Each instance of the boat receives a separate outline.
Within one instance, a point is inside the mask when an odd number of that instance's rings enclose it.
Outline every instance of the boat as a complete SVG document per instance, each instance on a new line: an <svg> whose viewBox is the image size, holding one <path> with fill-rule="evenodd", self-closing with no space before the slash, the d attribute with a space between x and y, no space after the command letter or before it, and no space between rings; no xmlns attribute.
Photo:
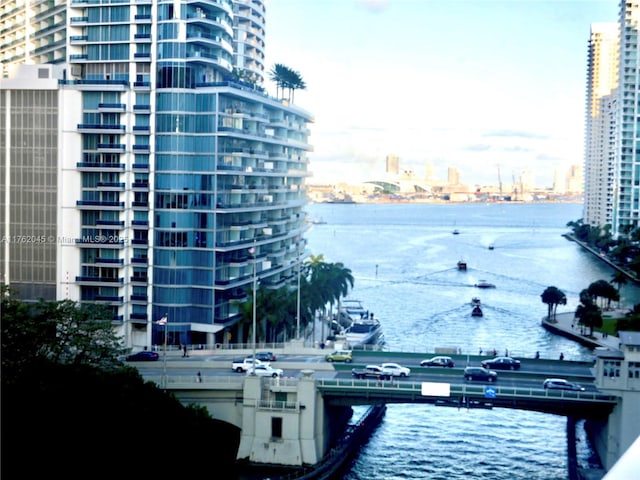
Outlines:
<svg viewBox="0 0 640 480"><path fill-rule="evenodd" d="M481 305L481 301L479 297L473 297L471 301L471 305L474 306L479 306Z"/></svg>
<svg viewBox="0 0 640 480"><path fill-rule="evenodd" d="M497 287L493 284L484 280L479 280L478 283L475 284L475 287L480 288L495 288Z"/></svg>
<svg viewBox="0 0 640 480"><path fill-rule="evenodd" d="M460 233L458 229L454 229L452 232L452 234L457 235Z"/></svg>
<svg viewBox="0 0 640 480"><path fill-rule="evenodd" d="M369 311L365 308L360 300L356 299L342 299L340 307L340 312L345 316L352 322L363 319L369 317Z"/></svg>
<svg viewBox="0 0 640 480"><path fill-rule="evenodd" d="M495 248L494 245L495 244L490 244L488 247L489 250L493 250Z"/></svg>
<svg viewBox="0 0 640 480"><path fill-rule="evenodd" d="M384 336L382 331L382 327L378 319L374 317L373 313L369 313L369 317L356 320L344 331L344 338L348 348L354 349L361 348L367 345L379 345L383 343Z"/></svg>
<svg viewBox="0 0 640 480"><path fill-rule="evenodd" d="M479 305L475 305L472 310L471 316L478 317L482 317L483 315L483 313L481 308Z"/></svg>
<svg viewBox="0 0 640 480"><path fill-rule="evenodd" d="M457 263L457 266L458 270L467 270L467 264L465 261L461 260L460 259Z"/></svg>

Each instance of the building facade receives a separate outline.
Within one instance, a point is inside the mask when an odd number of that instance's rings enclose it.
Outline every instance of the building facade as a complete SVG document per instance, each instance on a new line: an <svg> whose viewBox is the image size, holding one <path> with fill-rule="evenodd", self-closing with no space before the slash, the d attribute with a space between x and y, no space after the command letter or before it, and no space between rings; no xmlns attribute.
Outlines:
<svg viewBox="0 0 640 480"><path fill-rule="evenodd" d="M640 226L640 107L638 101L638 93L640 89L640 59L638 53L640 42L638 27L640 19L640 5L638 1L621 0L619 21L620 25L618 86L617 104L617 160L616 164L617 192L613 218L613 233L618 234L623 234Z"/></svg>
<svg viewBox="0 0 640 480"><path fill-rule="evenodd" d="M618 23L594 23L591 27L591 33L588 49L587 90L584 179L585 184L583 222L592 225L612 225L616 191L616 121L617 105L616 98L618 83L618 49L619 27Z"/></svg>
<svg viewBox="0 0 640 480"><path fill-rule="evenodd" d="M269 96L262 87L264 72L265 7L263 0L141 1L134 2L75 1L35 3L41 7L37 18L49 17L60 49L48 50L50 63L58 64L57 98L59 111L57 156L56 243L56 298L105 304L127 345L135 349L158 344L211 344L247 338L241 320L241 305L255 284L270 287L293 286L304 248L307 160L310 114L287 101ZM2 82L3 99L22 89L14 82ZM13 156L3 168L17 168ZM67 18L62 32L55 20ZM31 63L45 62L34 53ZM56 12L44 13L47 5ZM12 134L21 127L12 124ZM165 316L167 324L156 323ZM42 24L33 24L41 32Z"/></svg>

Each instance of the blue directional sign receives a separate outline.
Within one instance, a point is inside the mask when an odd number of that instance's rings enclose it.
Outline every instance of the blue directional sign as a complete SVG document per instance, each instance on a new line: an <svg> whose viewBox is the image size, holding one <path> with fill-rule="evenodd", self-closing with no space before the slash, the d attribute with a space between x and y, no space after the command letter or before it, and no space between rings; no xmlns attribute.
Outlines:
<svg viewBox="0 0 640 480"><path fill-rule="evenodd" d="M496 398L496 388L491 386L485 386L484 393L486 398Z"/></svg>

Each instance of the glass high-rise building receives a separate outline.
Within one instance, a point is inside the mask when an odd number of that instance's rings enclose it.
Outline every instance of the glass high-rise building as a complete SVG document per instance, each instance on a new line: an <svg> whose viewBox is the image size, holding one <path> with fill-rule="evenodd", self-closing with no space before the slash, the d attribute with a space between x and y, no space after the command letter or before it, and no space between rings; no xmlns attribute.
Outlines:
<svg viewBox="0 0 640 480"><path fill-rule="evenodd" d="M618 66L618 50L619 24L613 23L595 23L591 25L591 33L588 50L586 124L585 147L585 180L583 222L590 225L603 225L612 224L617 182L616 177L616 141Z"/></svg>
<svg viewBox="0 0 640 480"><path fill-rule="evenodd" d="M640 5L638 1L621 0L620 5L619 74L617 121L617 147L618 151L617 172L618 181L617 204L614 209L613 226L614 232L624 234L633 229L640 227L640 104L639 96L640 88L640 39L639 35Z"/></svg>
<svg viewBox="0 0 640 480"><path fill-rule="evenodd" d="M21 52L2 50L3 67L23 63L55 63L58 82L54 95L58 118L55 154L48 158L56 163L55 238L56 298L106 304L127 345L136 349L162 343L167 331L169 344L211 344L247 338L240 322L240 306L256 277L262 287L295 286L296 273L304 249L307 161L310 114L286 100L269 96L264 89L265 11L264 0L139 0L132 2L89 0L24 3L25 31L32 31ZM17 192L20 180L10 174L23 161L15 157L11 145L1 165ZM0 82L2 99L30 89L29 82ZM5 138L14 143L22 124L3 125ZM4 250L3 268L20 262L11 250ZM49 35L52 41L37 43L43 35ZM11 78L11 69L4 68L4 78ZM167 326L155 323L166 315ZM7 199L7 205L18 200L15 196Z"/></svg>

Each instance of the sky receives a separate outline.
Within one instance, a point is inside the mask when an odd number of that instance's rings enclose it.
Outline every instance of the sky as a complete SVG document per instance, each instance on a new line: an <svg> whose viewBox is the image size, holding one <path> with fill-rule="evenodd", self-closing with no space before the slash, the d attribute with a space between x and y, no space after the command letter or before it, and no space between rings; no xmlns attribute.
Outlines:
<svg viewBox="0 0 640 480"><path fill-rule="evenodd" d="M517 181L523 171L531 172L535 187L553 187L554 170L565 176L571 165L583 165L588 41L592 23L617 21L619 0L266 0L266 77L275 64L282 64L300 73L307 87L294 93L294 104L310 113L315 120L310 125L310 184L354 183L384 178L386 155L398 155L401 171L412 171L417 178L425 178L427 162L433 164L433 177L444 182L449 167L457 167L464 185L495 185ZM270 95L276 95L275 85L267 79L265 86Z"/></svg>

